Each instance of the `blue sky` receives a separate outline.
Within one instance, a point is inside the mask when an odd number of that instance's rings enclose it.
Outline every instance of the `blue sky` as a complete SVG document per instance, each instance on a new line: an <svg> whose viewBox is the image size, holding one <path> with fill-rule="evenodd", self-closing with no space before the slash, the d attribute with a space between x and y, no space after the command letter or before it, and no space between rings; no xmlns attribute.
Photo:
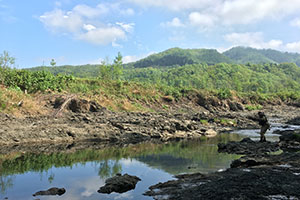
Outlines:
<svg viewBox="0 0 300 200"><path fill-rule="evenodd" d="M221 52L235 46L248 46L256 48L270 48L284 51L300 53L300 0L156 0L113 0L109 1L99 0L0 0L0 52L7 51L16 59L16 68L23 68L41 65L49 65L51 58L55 59L58 65L70 64L74 65L99 63L106 58L112 60L120 51L123 56L123 62L129 62L142 58L152 53L159 52L173 47L190 48L214 48Z"/></svg>

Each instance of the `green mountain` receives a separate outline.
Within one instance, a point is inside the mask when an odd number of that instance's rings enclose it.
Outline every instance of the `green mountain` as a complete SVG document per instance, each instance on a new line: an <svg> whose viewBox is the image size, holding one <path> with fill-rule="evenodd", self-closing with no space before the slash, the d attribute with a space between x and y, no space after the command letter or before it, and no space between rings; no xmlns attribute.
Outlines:
<svg viewBox="0 0 300 200"><path fill-rule="evenodd" d="M211 65L219 63L233 63L231 60L214 49L186 49L176 48L172 48L167 50L160 53L154 54L151 55L145 58L133 63L130 63L128 66L135 68L158 67L181 66L188 64L196 64L205 63L209 65Z"/></svg>
<svg viewBox="0 0 300 200"><path fill-rule="evenodd" d="M270 49L258 49L247 47L234 47L227 51L222 54L226 56L235 62L241 64L251 63L254 64L275 63L283 63L287 62L290 63L294 63L300 66L300 54L296 53L292 53L284 52L279 51Z"/></svg>

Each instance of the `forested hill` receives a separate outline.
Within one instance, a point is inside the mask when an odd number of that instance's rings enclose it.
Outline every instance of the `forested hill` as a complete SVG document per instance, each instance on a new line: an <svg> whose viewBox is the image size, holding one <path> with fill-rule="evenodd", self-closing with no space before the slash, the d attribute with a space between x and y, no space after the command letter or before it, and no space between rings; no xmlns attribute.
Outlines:
<svg viewBox="0 0 300 200"><path fill-rule="evenodd" d="M186 49L176 48L172 48L165 51L155 54L153 54L145 58L133 63L130 63L128 66L135 68L158 67L181 66L188 64L196 64L205 63L209 65L213 65L219 63L233 63L231 60L214 49Z"/></svg>
<svg viewBox="0 0 300 200"><path fill-rule="evenodd" d="M254 64L275 63L284 63L288 62L290 63L294 63L300 66L300 54L296 53L281 52L276 50L268 49L258 49L247 47L234 47L227 51L222 54L233 60L235 63L242 64L250 63Z"/></svg>

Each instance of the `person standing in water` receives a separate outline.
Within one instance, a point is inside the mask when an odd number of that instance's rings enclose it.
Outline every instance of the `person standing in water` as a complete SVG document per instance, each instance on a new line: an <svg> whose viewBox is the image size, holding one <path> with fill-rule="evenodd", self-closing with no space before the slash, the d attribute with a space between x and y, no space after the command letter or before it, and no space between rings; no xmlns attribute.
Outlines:
<svg viewBox="0 0 300 200"><path fill-rule="evenodd" d="M269 129L270 129L270 125L266 116L263 112L258 112L258 118L259 116L258 120L260 127L261 125L260 134L260 142L266 142L266 139L265 134L268 128Z"/></svg>

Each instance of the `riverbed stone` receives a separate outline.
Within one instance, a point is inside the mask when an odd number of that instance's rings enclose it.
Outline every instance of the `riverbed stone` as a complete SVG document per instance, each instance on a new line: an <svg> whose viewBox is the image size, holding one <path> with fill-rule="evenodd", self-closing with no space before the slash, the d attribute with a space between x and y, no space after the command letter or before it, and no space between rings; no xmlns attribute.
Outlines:
<svg viewBox="0 0 300 200"><path fill-rule="evenodd" d="M279 146L278 142L262 142L254 141L249 138L244 138L244 139L238 142L233 141L231 142L226 143L228 144L220 143L218 145L218 151L220 152L224 152L232 154L249 155L259 155L277 151L280 150L280 146Z"/></svg>
<svg viewBox="0 0 300 200"><path fill-rule="evenodd" d="M53 187L49 189L44 191L39 191L32 195L34 196L38 196L51 195L57 195L61 196L62 195L66 192L65 188L61 188Z"/></svg>
<svg viewBox="0 0 300 200"><path fill-rule="evenodd" d="M130 190L135 189L135 187L138 181L141 181L141 179L136 176L132 176L127 174L121 175L122 174L117 174L117 175L113 177L106 180L105 182L105 186L101 187L100 188L98 191L100 193L104 193L109 194L113 192L122 193L126 192Z"/></svg>

